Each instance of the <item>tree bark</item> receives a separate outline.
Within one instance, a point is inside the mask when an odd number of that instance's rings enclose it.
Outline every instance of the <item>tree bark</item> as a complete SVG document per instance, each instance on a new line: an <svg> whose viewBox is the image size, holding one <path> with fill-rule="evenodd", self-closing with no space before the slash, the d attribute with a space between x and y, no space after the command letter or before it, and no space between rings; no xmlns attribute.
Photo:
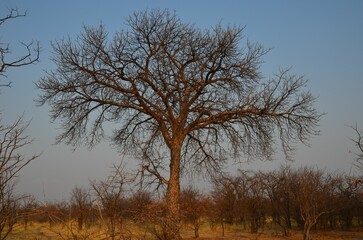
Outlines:
<svg viewBox="0 0 363 240"><path fill-rule="evenodd" d="M305 222L304 225L303 236L303 240L310 240L310 230L312 226L312 224L308 222Z"/></svg>
<svg viewBox="0 0 363 240"><path fill-rule="evenodd" d="M169 149L171 150L170 173L170 177L168 183L166 194L167 212L165 230L167 240L168 239L181 239L180 232L180 225L179 227L180 219L180 204L179 200L180 196L180 164L181 144L175 144Z"/></svg>

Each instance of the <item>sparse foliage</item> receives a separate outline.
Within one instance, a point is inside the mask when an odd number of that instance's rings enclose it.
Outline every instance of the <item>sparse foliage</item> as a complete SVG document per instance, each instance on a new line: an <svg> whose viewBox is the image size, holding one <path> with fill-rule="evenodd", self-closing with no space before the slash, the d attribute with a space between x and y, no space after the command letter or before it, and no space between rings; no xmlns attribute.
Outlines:
<svg viewBox="0 0 363 240"><path fill-rule="evenodd" d="M137 12L128 18L126 29L109 38L104 26L94 27L85 27L83 32L75 40L67 39L53 43L53 61L57 67L36 83L42 94L38 99L40 105L47 103L51 106L51 118L61 122L64 132L58 136L58 140L74 145L85 143L93 147L105 134L103 126L107 123L115 123L114 142L127 153L134 154L142 160L142 169L157 181L167 185L166 198L170 223L169 239L180 239L178 228L180 217L180 178L183 170L193 169L197 172L204 171L213 174L218 171L229 156L237 158L242 156L265 158L270 158L274 151L274 144L279 140L286 155L290 159L295 141L307 142L311 136L317 134L316 128L320 117L314 106L315 99L309 91L305 91L306 80L302 77L291 74L283 69L269 80L263 79L260 70L263 55L269 51L258 44L248 43L242 47L243 27L223 27L219 24L211 30L200 30L193 25L184 23L175 15L167 11L153 10Z"/></svg>

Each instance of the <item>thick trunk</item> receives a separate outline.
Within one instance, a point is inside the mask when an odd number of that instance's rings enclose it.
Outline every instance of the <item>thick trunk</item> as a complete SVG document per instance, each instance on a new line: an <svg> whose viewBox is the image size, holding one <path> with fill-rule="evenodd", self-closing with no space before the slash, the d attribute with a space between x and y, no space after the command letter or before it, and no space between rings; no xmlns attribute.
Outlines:
<svg viewBox="0 0 363 240"><path fill-rule="evenodd" d="M180 204L179 200L180 194L180 162L181 144L177 144L171 148L170 176L166 193L167 215L165 225L165 231L167 239L181 239L180 232L180 225L179 227L180 219Z"/></svg>

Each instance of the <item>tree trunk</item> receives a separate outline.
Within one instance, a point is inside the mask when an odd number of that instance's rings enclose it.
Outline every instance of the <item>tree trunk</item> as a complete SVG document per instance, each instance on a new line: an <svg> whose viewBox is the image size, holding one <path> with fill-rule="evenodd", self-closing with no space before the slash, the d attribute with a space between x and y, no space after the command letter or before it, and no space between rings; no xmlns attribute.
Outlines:
<svg viewBox="0 0 363 240"><path fill-rule="evenodd" d="M180 204L179 200L180 194L180 162L181 144L175 144L171 148L170 176L169 180L166 193L167 213L165 227L166 238L172 240L170 239L176 240L181 239L180 232L180 225L179 227L180 219Z"/></svg>
<svg viewBox="0 0 363 240"><path fill-rule="evenodd" d="M225 235L225 229L224 222L223 218L221 222L222 232L222 237L226 236Z"/></svg>
<svg viewBox="0 0 363 240"><path fill-rule="evenodd" d="M304 226L303 235L303 240L310 240L310 230L312 226L310 223L305 222Z"/></svg>
<svg viewBox="0 0 363 240"><path fill-rule="evenodd" d="M199 224L198 224L194 226L194 235L197 240L199 237Z"/></svg>
<svg viewBox="0 0 363 240"><path fill-rule="evenodd" d="M259 219L257 218L252 218L251 221L250 232L253 233L258 233L259 223L258 224Z"/></svg>
<svg viewBox="0 0 363 240"><path fill-rule="evenodd" d="M199 231L200 223L198 217L196 220L195 218L193 223L194 227L194 237L197 239L199 239Z"/></svg>
<svg viewBox="0 0 363 240"><path fill-rule="evenodd" d="M83 218L84 220L83 215L82 213L78 218L78 230L81 231L83 227Z"/></svg>

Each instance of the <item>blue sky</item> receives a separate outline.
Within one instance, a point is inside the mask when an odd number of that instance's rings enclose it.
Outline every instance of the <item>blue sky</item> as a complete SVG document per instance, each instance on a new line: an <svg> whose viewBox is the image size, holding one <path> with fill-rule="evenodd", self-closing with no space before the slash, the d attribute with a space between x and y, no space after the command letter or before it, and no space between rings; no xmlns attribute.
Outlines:
<svg viewBox="0 0 363 240"><path fill-rule="evenodd" d="M262 71L267 78L280 68L292 67L292 72L309 79L309 88L318 98L316 107L325 114L320 123L321 135L312 139L310 147L298 146L293 166L317 166L324 169L341 171L358 174L356 170L351 168L354 157L349 151L355 149L349 139L355 133L345 125L359 124L363 130L363 1L353 0L340 1L326 0L297 1L293 0L259 1L230 0L226 1L206 0L182 1L170 0L120 1L83 1L65 0L61 1L39 0L34 1L18 0L2 0L0 4L0 15L4 17L9 7L27 11L27 16L9 22L0 28L0 42L9 43L15 56L22 53L19 41L39 40L42 48L41 60L38 64L8 71L6 78L14 83L12 89L2 89L0 97L0 105L3 121L10 122L23 113L31 122L28 133L37 140L25 152L43 152L42 156L27 167L21 174L17 188L19 192L25 192L33 194L40 199L59 199L68 198L70 190L76 185L88 187L88 180L106 178L112 164L121 160L116 151L105 142L91 150L80 148L73 152L71 146L62 145L54 145L59 125L50 123L48 115L49 107L36 107L34 101L39 93L34 85L45 72L55 67L50 60L51 52L50 42L69 36L74 38L81 30L83 25L94 26L102 22L111 34L125 27L125 17L136 11L155 8L175 10L177 15L184 21L201 28L210 28L219 23L245 26L245 37L253 42L258 42L272 50L265 56ZM255 162L236 166L247 169L269 169L277 167L285 161L278 156L274 162Z"/></svg>

